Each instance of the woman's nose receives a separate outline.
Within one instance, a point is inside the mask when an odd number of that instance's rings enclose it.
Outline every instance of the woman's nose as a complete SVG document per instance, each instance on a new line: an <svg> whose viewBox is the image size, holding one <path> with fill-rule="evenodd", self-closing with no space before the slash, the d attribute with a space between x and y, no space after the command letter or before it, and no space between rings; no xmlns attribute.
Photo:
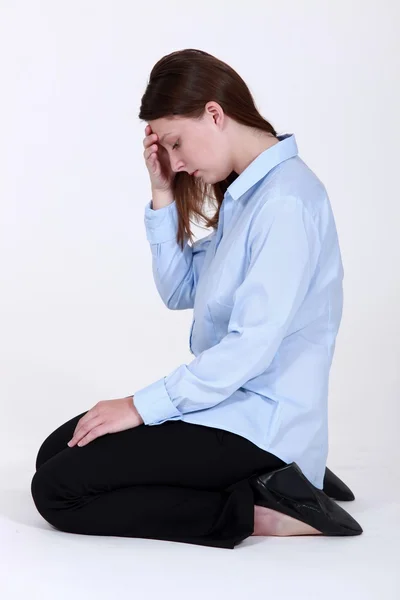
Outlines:
<svg viewBox="0 0 400 600"><path fill-rule="evenodd" d="M183 166L181 162L177 162L176 164L172 165L172 170L175 172L185 171L186 170L184 166Z"/></svg>
<svg viewBox="0 0 400 600"><path fill-rule="evenodd" d="M183 161L180 159L174 158L170 158L171 163L171 167L174 172L178 172L186 169L185 168Z"/></svg>

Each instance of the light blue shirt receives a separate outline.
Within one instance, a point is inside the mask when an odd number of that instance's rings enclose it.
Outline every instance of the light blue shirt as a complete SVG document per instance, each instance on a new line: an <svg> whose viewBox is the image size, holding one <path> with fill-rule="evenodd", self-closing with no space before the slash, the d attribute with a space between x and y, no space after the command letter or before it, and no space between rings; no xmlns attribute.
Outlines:
<svg viewBox="0 0 400 600"><path fill-rule="evenodd" d="M164 303L171 310L194 308L188 346L195 358L187 364L181 364L169 374L134 393L134 403L146 425L157 425L171 419L224 429L244 437L288 463L295 461L313 484L322 490L328 449L328 383L335 342L342 315L343 297L343 268L336 227L329 198L324 185L299 156L294 134L278 135L279 142L258 155L227 189L222 203L218 228L190 245L186 236L183 252L176 240L178 216L176 202L154 211L151 200L145 207L146 235L151 247L154 282Z"/></svg>

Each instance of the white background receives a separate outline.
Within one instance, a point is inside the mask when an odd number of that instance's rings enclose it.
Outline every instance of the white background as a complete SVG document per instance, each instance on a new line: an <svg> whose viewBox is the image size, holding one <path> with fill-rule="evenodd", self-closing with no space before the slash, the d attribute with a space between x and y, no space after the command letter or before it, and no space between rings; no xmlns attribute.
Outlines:
<svg viewBox="0 0 400 600"><path fill-rule="evenodd" d="M398 30L400 8L396 0L335 2L316 1L147 2L111 1L2 1L0 7L0 447L3 499L0 512L10 568L0 582L7 590L6 600L16 597L35 580L17 578L17 570L32 572L31 577L46 573L52 560L58 565L57 578L74 598L101 597L125 584L133 595L151 581L150 598L170 592L176 597L243 597L251 591L299 593L299 584L307 598L338 590L352 598L396 598L394 557L398 549L394 527L400 517L395 486L399 481L398 463L400 323L399 165L400 49ZM57 426L101 400L125 397L193 359L187 344L192 311L168 311L159 297L152 278L150 248L145 236L144 207L150 198L150 185L143 157L144 123L137 116L152 65L171 50L200 48L229 63L246 81L262 114L280 133L295 132L300 156L326 185L333 207L344 264L344 309L330 379L330 451L327 464L356 492L356 502L343 505L364 526L364 535L350 540L327 538L250 538L233 552L151 540L74 536L52 531L35 511L28 493L37 451L44 438ZM92 574L95 564L108 565L111 539L120 558L105 582ZM48 579L35 598L63 597L56 580ZM208 569L213 583L206 582L196 571ZM94 560L82 567L82 554ZM54 560L53 543L62 555ZM208 231L194 228L197 238ZM67 569L77 573L71 580Z"/></svg>

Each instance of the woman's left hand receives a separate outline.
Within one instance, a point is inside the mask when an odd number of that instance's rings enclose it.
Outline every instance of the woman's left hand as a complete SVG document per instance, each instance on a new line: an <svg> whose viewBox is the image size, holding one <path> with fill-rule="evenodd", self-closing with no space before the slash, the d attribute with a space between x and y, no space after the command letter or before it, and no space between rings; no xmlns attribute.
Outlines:
<svg viewBox="0 0 400 600"><path fill-rule="evenodd" d="M82 446L105 434L120 432L143 424L143 420L134 405L133 395L125 398L110 400L101 400L83 416L78 422L72 437L67 446L73 447L75 444Z"/></svg>

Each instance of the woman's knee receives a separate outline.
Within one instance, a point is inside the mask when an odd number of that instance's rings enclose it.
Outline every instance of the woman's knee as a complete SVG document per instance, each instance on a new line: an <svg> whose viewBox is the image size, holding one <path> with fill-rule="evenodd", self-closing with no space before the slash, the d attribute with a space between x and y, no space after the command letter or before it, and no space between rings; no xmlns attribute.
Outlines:
<svg viewBox="0 0 400 600"><path fill-rule="evenodd" d="M42 443L37 454L35 462L35 467L36 471L48 460L64 449L71 438L78 422L86 413L86 411L69 420L53 431Z"/></svg>
<svg viewBox="0 0 400 600"><path fill-rule="evenodd" d="M50 504L51 498L51 492L49 483L50 481L48 475L45 471L46 471L45 466L39 468L33 476L31 483L31 495L33 499L35 505L39 513L47 520L48 512Z"/></svg>

